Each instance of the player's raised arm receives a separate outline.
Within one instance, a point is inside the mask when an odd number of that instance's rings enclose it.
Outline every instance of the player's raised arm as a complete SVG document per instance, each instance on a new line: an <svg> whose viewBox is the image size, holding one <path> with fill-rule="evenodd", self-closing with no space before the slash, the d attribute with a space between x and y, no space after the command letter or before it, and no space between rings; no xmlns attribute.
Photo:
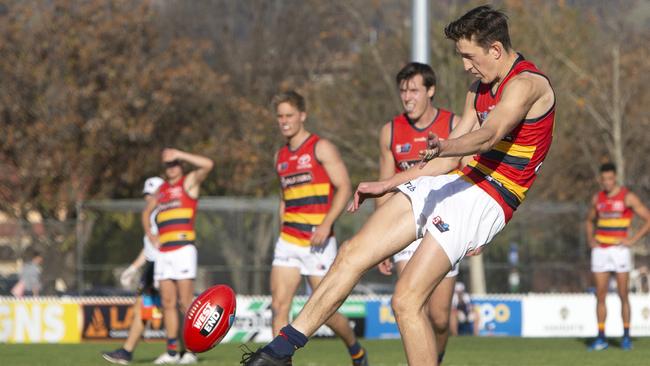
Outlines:
<svg viewBox="0 0 650 366"><path fill-rule="evenodd" d="M163 161L165 162L179 160L184 161L192 165L197 168L188 173L184 182L184 189L193 197L198 197L200 184L205 180L212 169L215 163L209 158L201 155L189 153L184 151L169 148L163 150Z"/></svg>
<svg viewBox="0 0 650 366"><path fill-rule="evenodd" d="M631 237L623 239L621 243L624 245L631 246L633 245L643 237L650 231L650 211L641 201L635 193L628 192L625 198L625 202L627 206L631 208L634 212L637 215L644 221L644 225Z"/></svg>
<svg viewBox="0 0 650 366"><path fill-rule="evenodd" d="M316 145L315 150L316 157L322 165L328 175L332 185L335 190L333 197L331 206L322 223L316 227L311 240L312 245L322 245L330 235L333 224L345 208L348 201L352 194L350 179L345 165L335 145L325 139L320 139Z"/></svg>

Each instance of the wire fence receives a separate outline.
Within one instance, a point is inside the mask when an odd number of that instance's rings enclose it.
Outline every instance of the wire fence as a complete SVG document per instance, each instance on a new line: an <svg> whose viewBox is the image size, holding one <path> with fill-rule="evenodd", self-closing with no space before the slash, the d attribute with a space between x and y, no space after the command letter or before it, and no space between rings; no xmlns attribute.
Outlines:
<svg viewBox="0 0 650 366"><path fill-rule="evenodd" d="M44 256L42 276L44 294L121 295L133 291L119 287L119 275L141 251L143 234L139 215L144 203L139 200L89 201L78 206L78 220L63 222L53 220L36 223L18 222L12 225L4 224L4 235L0 235L0 294L7 294L18 278L17 274L30 249L37 248ZM567 292L591 291L590 250L584 237L583 223L585 210L584 206L573 204L532 203L523 207L504 231L495 238L482 255L488 293ZM198 259L197 292L217 283L228 283L241 295L268 294L272 254L279 227L277 199L211 198L201 199L196 220ZM396 278L370 269L354 292L364 294L383 294L391 292ZM355 215L345 214L337 221L335 231L340 244L353 235L371 212L371 204ZM647 241L635 245L635 263L640 270L634 271L632 284L638 289L647 291L644 268L650 258ZM469 284L469 263L463 260L459 280Z"/></svg>

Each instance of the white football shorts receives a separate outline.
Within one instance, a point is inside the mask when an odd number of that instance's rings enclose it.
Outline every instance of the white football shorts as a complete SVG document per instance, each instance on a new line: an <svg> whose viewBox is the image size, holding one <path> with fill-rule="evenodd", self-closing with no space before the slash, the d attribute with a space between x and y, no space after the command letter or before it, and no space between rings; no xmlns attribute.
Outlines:
<svg viewBox="0 0 650 366"><path fill-rule="evenodd" d="M476 249L490 242L496 234L505 227L505 217L503 210L495 200L479 187L466 181L456 174L448 174L434 177L424 176L401 185L397 188L409 197L414 215L416 238L423 238L426 232L430 233L441 246L447 255L452 267L456 266L468 251Z"/></svg>
<svg viewBox="0 0 650 366"><path fill-rule="evenodd" d="M596 273L603 272L613 272L620 273L629 272L633 269L631 252L629 247L622 245L615 245L607 247L600 247L592 248L591 255L591 271Z"/></svg>
<svg viewBox="0 0 650 366"><path fill-rule="evenodd" d="M311 246L299 246L288 242L280 238L277 240L274 252L273 266L294 267L300 270L301 275L310 276L315 276L324 277L331 266L337 254L337 242L335 237L330 237L319 251L313 250Z"/></svg>
<svg viewBox="0 0 650 366"><path fill-rule="evenodd" d="M162 280L177 280L192 279L196 278L197 268L197 248L193 245L186 245L174 250L165 252L160 251L155 262L154 271L154 281L157 283Z"/></svg>

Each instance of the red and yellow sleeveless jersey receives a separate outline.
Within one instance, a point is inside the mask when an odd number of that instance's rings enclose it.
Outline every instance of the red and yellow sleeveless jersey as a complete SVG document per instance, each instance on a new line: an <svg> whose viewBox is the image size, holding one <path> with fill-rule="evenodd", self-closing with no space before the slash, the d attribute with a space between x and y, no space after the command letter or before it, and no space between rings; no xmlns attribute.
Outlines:
<svg viewBox="0 0 650 366"><path fill-rule="evenodd" d="M196 235L194 229L194 224L197 204L197 200L188 195L183 186L185 177L182 177L179 181L172 185L165 181L159 189L158 198L158 207L159 211L156 217L156 221L159 233L160 249L162 252L174 250L186 245L194 244Z"/></svg>
<svg viewBox="0 0 650 366"><path fill-rule="evenodd" d="M622 186L616 195L609 197L606 192L602 191L598 193L596 206L597 214L597 218L595 239L600 246L607 246L618 245L622 239L626 238L628 234L628 230L631 224L633 216L633 210L625 204L625 198L629 190Z"/></svg>
<svg viewBox="0 0 650 366"><path fill-rule="evenodd" d="M291 150L287 144L279 150L277 157L276 170L280 180L285 208L280 237L289 243L301 246L309 246L313 230L322 223L331 206L333 194L333 187L326 171L317 159L315 152L316 145L319 140L317 135L312 134L295 150Z"/></svg>
<svg viewBox="0 0 650 366"><path fill-rule="evenodd" d="M540 117L532 119L524 119L488 152L476 155L472 161L462 170L461 176L470 182L476 184L497 201L504 211L506 222L510 220L514 212L525 198L528 191L532 185L551 145L555 113L555 102L552 107ZM474 104L480 125L485 122L490 112L500 100L504 86L515 76L524 73L532 73L540 75L546 78L534 65L520 55L494 94L491 89L491 84L479 84Z"/></svg>
<svg viewBox="0 0 650 366"><path fill-rule="evenodd" d="M420 150L426 149L428 133L432 132L442 139L447 139L453 127L452 123L454 116L452 112L442 109L438 109L437 115L429 125L421 129L417 128L408 118L405 114L397 115L391 122L391 139L390 148L395 161L395 173L400 172L408 169L419 162L421 160L418 154Z"/></svg>

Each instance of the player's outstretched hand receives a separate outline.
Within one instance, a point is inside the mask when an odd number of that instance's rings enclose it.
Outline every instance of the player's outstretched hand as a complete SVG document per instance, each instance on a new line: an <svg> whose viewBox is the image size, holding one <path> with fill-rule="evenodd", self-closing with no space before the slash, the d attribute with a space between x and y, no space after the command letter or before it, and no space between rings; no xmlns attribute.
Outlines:
<svg viewBox="0 0 650 366"><path fill-rule="evenodd" d="M427 139L427 149L421 150L419 151L419 155L421 160L419 166L420 170L425 166L427 162L433 159L439 155L440 151L440 141L439 137L435 134L433 132L429 131Z"/></svg>
<svg viewBox="0 0 650 366"><path fill-rule="evenodd" d="M378 264L377 267L380 273L384 274L385 275L390 275L392 274L393 264L390 258L388 258Z"/></svg>
<svg viewBox="0 0 650 366"><path fill-rule="evenodd" d="M364 182L360 183L356 190L354 195L353 200L350 204L347 209L348 212L353 212L357 211L365 199L370 198L374 198L383 196L388 190L386 182L382 181L376 182Z"/></svg>

